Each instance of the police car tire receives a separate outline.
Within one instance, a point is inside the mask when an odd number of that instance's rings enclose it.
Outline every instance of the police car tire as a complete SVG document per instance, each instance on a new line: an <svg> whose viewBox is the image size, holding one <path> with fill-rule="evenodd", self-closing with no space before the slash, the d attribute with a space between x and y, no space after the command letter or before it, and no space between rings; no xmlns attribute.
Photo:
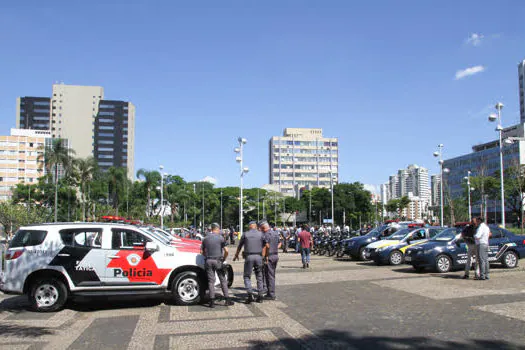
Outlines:
<svg viewBox="0 0 525 350"><path fill-rule="evenodd" d="M363 247L359 249L359 260L364 261L366 261L367 260L365 254L365 247Z"/></svg>
<svg viewBox="0 0 525 350"><path fill-rule="evenodd" d="M452 260L447 255L443 254L442 254L436 257L436 267L435 265L436 270L440 273L444 273L449 272L452 268ZM441 268L440 267L440 260L444 262L446 260L444 260L445 258L448 262L447 266L449 267L445 269Z"/></svg>
<svg viewBox="0 0 525 350"><path fill-rule="evenodd" d="M518 255L513 251L508 251L502 256L501 260L502 264L505 268L516 268L518 265ZM509 264L507 261L507 260L511 254L514 258L513 260L511 256L510 259L511 263Z"/></svg>
<svg viewBox="0 0 525 350"><path fill-rule="evenodd" d="M175 303L178 305L194 305L199 303L204 293L205 287L196 272L191 271L187 271L179 273L174 279L172 286L172 291ZM195 297L190 300L185 300L179 293L179 288L183 283L187 283L194 284L198 287L198 292Z"/></svg>
<svg viewBox="0 0 525 350"><path fill-rule="evenodd" d="M35 311L40 312L53 312L58 311L62 309L66 303L68 298L68 290L64 283L60 280L56 278L52 277L38 279L32 283L28 297L31 308ZM58 295L55 302L49 306L39 306L37 300L37 295L39 288L46 286L46 285L54 287L53 293L55 291Z"/></svg>
<svg viewBox="0 0 525 350"><path fill-rule="evenodd" d="M389 256L389 261L390 265L400 265L403 261L403 255L399 250L395 250L391 252ZM397 256L395 255L400 256L400 259L393 261L394 256Z"/></svg>

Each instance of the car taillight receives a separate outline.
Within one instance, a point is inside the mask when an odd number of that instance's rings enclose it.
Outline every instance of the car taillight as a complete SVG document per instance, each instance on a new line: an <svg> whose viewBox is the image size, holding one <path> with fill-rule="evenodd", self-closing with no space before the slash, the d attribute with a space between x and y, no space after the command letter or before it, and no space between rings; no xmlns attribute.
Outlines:
<svg viewBox="0 0 525 350"><path fill-rule="evenodd" d="M16 259L22 255L24 251L25 250L17 250L15 251L8 251L5 256L5 260L12 260Z"/></svg>

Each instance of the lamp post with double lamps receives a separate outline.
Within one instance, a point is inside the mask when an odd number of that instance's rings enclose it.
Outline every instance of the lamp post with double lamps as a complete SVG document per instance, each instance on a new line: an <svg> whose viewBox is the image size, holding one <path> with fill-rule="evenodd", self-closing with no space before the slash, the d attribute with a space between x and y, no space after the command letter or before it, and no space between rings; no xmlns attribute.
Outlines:
<svg viewBox="0 0 525 350"><path fill-rule="evenodd" d="M444 173L448 173L450 171L448 168L444 168L443 165L444 164L443 157L443 149L444 145L439 143L438 147L438 151L437 151L433 153L434 157L438 157L439 159L438 164L439 162L440 168L440 226L443 227L444 225L444 204L443 189L444 177Z"/></svg>
<svg viewBox="0 0 525 350"><path fill-rule="evenodd" d="M501 111L504 105L499 101L495 106L496 111L497 109L497 114L490 114L488 118L490 122L498 122L496 129L499 134L499 145L500 167L500 176L501 188L500 186L501 194L501 226L505 229L505 209L504 186L504 181L503 158L503 153L502 134L503 128L501 124Z"/></svg>
<svg viewBox="0 0 525 350"><path fill-rule="evenodd" d="M237 140L239 144L239 147L237 147L233 150L239 155L236 158L237 163L239 163L240 167L240 188L239 209L239 231L242 237L243 231L243 179L245 174L249 172L249 168L243 166L243 148L247 141L245 138L239 137Z"/></svg>
<svg viewBox="0 0 525 350"><path fill-rule="evenodd" d="M471 186L470 180L471 170L467 171L467 176L463 178L467 181L468 200L468 207L469 221L472 221L471 199L471 192L473 189Z"/></svg>

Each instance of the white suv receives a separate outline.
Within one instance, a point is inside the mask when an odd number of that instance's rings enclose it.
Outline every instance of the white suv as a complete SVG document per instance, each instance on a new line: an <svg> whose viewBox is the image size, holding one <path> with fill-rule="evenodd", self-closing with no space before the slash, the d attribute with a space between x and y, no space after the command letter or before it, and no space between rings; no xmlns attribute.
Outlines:
<svg viewBox="0 0 525 350"><path fill-rule="evenodd" d="M174 242L158 234L136 227L123 224L86 223L63 224L58 223L21 227L11 242L2 262L0 272L0 290L7 294L27 294L31 305L37 312L55 311L62 308L70 296L122 295L155 294L171 293L176 303L180 305L196 304L201 300L207 288L207 282L204 270L204 258L200 253L200 242L183 241ZM230 265L225 264L228 274L229 285L233 282L233 271Z"/></svg>

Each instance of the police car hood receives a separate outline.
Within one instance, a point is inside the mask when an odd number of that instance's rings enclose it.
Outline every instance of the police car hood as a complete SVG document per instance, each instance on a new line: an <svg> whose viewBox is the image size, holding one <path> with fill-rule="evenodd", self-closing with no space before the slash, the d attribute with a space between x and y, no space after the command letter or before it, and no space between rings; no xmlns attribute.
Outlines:
<svg viewBox="0 0 525 350"><path fill-rule="evenodd" d="M396 244L400 242L399 240L381 240L369 244L367 247L368 248L376 249L379 248Z"/></svg>

